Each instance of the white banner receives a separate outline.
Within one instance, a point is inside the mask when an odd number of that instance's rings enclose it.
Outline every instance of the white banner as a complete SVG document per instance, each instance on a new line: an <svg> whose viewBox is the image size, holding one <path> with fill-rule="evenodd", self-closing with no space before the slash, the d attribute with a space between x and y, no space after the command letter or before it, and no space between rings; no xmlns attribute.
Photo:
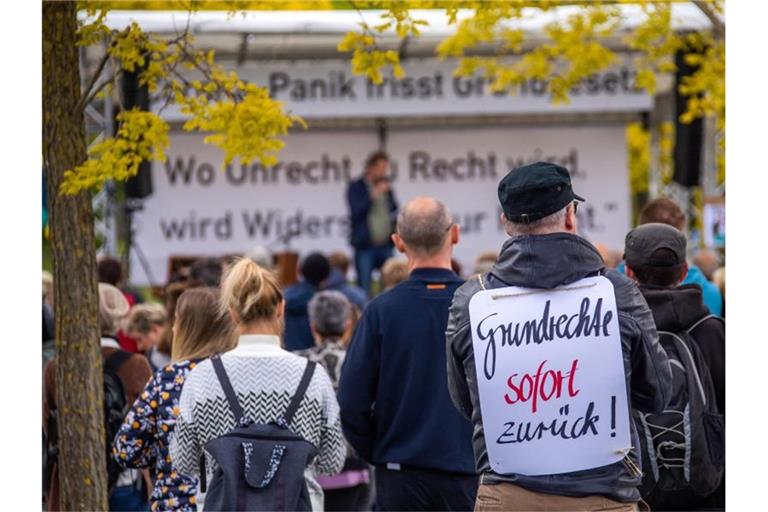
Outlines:
<svg viewBox="0 0 768 512"><path fill-rule="evenodd" d="M549 291L512 287L481 291L473 296L469 306L473 346L485 441L491 468L498 474L549 475L601 467L621 460L630 446L629 416L623 358L614 289L609 280L601 276L588 278Z"/></svg>
<svg viewBox="0 0 768 512"><path fill-rule="evenodd" d="M610 69L593 75L571 90L570 103L554 105L551 101L546 82L538 79L529 80L520 86L514 94L489 92L488 81L479 76L465 78L452 76L457 64L457 60L409 59L402 63L407 75L401 80L385 77L382 84L374 85L364 77L352 75L350 60L280 61L266 61L250 62L235 68L242 79L268 88L272 97L285 103L287 109L307 119L319 118L386 117L403 116L562 113L573 112L618 112L651 110L652 98L643 90L634 88L635 73L629 56L622 63ZM169 107L162 113L169 121L183 118L175 107Z"/></svg>
<svg viewBox="0 0 768 512"><path fill-rule="evenodd" d="M374 131L309 131L289 134L278 165L267 169L257 163L246 166L234 165L223 171L221 151L203 143L200 135L173 132L167 163L153 163L154 194L145 201L143 210L134 215L135 242L146 257L155 285L166 282L168 258L172 255L216 255L242 253L258 243L279 251L288 248L297 252L351 250L348 241L348 210L345 197L347 182L360 176L365 157L379 146ZM506 237L500 224L496 185L509 169L538 160L553 160L572 171L574 190L588 201L578 209L580 231L588 238L620 249L630 225L630 201L623 124L565 127L456 128L424 130L394 130L389 134L387 149L392 158L393 187L400 204L418 195L430 195L444 201L462 227L462 236L454 254L470 273L476 256L484 251L498 251ZM149 284L149 279L134 250L130 277L135 284Z"/></svg>

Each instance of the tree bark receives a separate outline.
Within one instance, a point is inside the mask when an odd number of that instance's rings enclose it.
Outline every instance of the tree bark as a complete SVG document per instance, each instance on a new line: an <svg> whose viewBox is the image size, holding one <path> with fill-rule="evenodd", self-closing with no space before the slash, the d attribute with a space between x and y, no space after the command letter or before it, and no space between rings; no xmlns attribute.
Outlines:
<svg viewBox="0 0 768 512"><path fill-rule="evenodd" d="M77 27L75 2L43 2L43 147L47 192L50 208L51 241L54 264L54 283L56 335L56 372L59 445L58 469L61 510L107 510L105 438L103 420L103 384L101 359L95 251L94 219L90 192L83 192L73 196L60 195L59 190L65 171L82 163L87 157L83 111L76 108L81 95L76 33Z"/></svg>

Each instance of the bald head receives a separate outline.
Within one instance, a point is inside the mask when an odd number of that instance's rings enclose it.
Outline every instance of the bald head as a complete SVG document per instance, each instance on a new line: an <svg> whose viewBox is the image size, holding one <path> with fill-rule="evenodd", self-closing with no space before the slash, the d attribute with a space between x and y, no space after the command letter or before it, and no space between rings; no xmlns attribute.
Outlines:
<svg viewBox="0 0 768 512"><path fill-rule="evenodd" d="M438 253L446 246L446 242L450 235L450 229L453 223L450 215L444 204L432 197L416 197L410 201L402 208L397 221L397 233L407 247L413 251L428 256Z"/></svg>

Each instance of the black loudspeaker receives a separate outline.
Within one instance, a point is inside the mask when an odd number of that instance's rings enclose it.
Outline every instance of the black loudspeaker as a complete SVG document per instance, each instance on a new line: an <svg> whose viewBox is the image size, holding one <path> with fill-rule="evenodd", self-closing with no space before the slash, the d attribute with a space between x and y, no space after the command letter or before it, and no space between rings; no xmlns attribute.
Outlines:
<svg viewBox="0 0 768 512"><path fill-rule="evenodd" d="M703 141L703 121L700 117L688 124L680 123L680 117L687 109L687 97L680 95L679 86L684 76L690 76L696 69L685 62L683 52L678 52L675 57L675 62L677 69L675 76L675 106L676 110L675 125L675 140L673 181L687 187L698 186L700 181Z"/></svg>
<svg viewBox="0 0 768 512"><path fill-rule="evenodd" d="M137 70L132 72L123 71L121 80L121 84L123 103L124 108L127 110L137 107L141 110L148 111L150 107L150 99L148 86L139 84L138 76L141 70ZM125 192L127 198L139 199L143 199L149 196L153 193L152 177L152 163L149 161L144 161L140 164L138 174L125 182Z"/></svg>

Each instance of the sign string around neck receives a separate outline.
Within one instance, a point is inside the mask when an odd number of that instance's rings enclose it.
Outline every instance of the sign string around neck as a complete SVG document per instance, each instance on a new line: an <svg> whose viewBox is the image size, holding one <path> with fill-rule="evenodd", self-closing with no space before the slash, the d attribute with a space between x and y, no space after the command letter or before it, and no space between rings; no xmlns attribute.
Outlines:
<svg viewBox="0 0 768 512"><path fill-rule="evenodd" d="M589 288L596 286L596 283L589 284L570 287L550 289L546 289L529 291L516 293L504 294L494 294L490 297L494 300L497 300L503 298L511 298L515 297L539 294L543 293L571 291L580 289Z"/></svg>

